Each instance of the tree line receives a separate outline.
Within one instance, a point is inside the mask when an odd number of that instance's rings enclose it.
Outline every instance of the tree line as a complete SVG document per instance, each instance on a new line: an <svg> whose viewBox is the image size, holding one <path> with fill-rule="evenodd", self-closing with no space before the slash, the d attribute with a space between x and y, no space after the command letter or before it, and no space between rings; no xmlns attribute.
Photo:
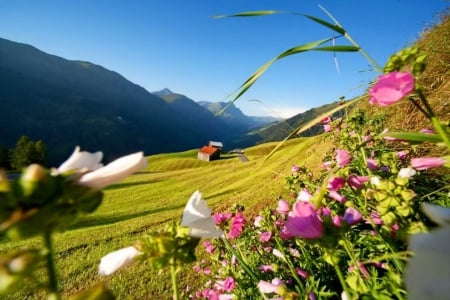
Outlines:
<svg viewBox="0 0 450 300"><path fill-rule="evenodd" d="M0 168L10 170L19 170L33 163L44 164L46 160L47 156L47 151L46 146L42 140L33 141L27 135L22 135L17 141L13 148L8 148L4 146L0 145Z"/></svg>

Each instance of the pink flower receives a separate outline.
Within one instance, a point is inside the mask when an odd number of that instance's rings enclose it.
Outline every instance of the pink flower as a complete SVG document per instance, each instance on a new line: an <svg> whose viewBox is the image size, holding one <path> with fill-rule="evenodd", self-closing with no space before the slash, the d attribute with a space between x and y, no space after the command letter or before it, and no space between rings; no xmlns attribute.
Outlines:
<svg viewBox="0 0 450 300"><path fill-rule="evenodd" d="M210 241L205 241L203 244L205 248L205 251L208 253L213 254L213 253L215 249L215 248Z"/></svg>
<svg viewBox="0 0 450 300"><path fill-rule="evenodd" d="M377 83L371 88L369 92L370 97L369 104L376 104L382 106L388 106L398 101L413 91L415 86L414 78L411 73L407 72L393 72L379 76Z"/></svg>
<svg viewBox="0 0 450 300"><path fill-rule="evenodd" d="M331 125L327 124L325 124L324 126L323 124L324 132L330 132L332 130Z"/></svg>
<svg viewBox="0 0 450 300"><path fill-rule="evenodd" d="M362 217L361 213L359 211L352 207L350 207L345 211L343 219L349 225L353 225L361 221Z"/></svg>
<svg viewBox="0 0 450 300"><path fill-rule="evenodd" d="M376 170L378 167L378 163L375 159L369 158L367 160L367 165L370 170Z"/></svg>
<svg viewBox="0 0 450 300"><path fill-rule="evenodd" d="M383 222L381 218L377 212L373 211L370 214L370 219L372 220L373 224L378 225L382 225L383 223ZM366 223L370 223L369 219L368 221L367 219Z"/></svg>
<svg viewBox="0 0 450 300"><path fill-rule="evenodd" d="M323 228L322 223L319 217L314 209L313 205L307 202L295 202L292 211L288 213L288 218L285 224L287 231L291 233L292 235L302 237L302 238L313 239L320 238L323 233Z"/></svg>
<svg viewBox="0 0 450 300"><path fill-rule="evenodd" d="M230 232L228 233L228 237L232 239L233 239L239 236L241 233L243 229L244 223L245 221L242 213L240 212L239 212L232 218L232 222Z"/></svg>
<svg viewBox="0 0 450 300"><path fill-rule="evenodd" d="M327 117L323 119L322 118L322 123L327 123L331 122L331 117L329 116Z"/></svg>
<svg viewBox="0 0 450 300"><path fill-rule="evenodd" d="M280 288L284 285L282 281L280 279L276 278L275 278L270 282L260 280L258 284L258 287L261 292L262 293L266 294L271 293L277 293L277 294L281 292L281 290Z"/></svg>
<svg viewBox="0 0 450 300"><path fill-rule="evenodd" d="M337 215L332 218L332 222L334 226L339 228L341 226L342 222L342 217L338 215Z"/></svg>
<svg viewBox="0 0 450 300"><path fill-rule="evenodd" d="M364 183L369 181L369 177L367 176L358 176L353 174L348 177L347 181L350 186L357 189L361 189L362 188Z"/></svg>
<svg viewBox="0 0 450 300"><path fill-rule="evenodd" d="M230 277L225 278L225 280L223 282L223 290L227 292L228 292L232 291L235 287L236 285L234 279L235 278L228 276Z"/></svg>
<svg viewBox="0 0 450 300"><path fill-rule="evenodd" d="M300 276L306 279L307 278L309 277L309 273L302 269L297 267L296 269L296 273Z"/></svg>
<svg viewBox="0 0 450 300"><path fill-rule="evenodd" d="M206 275L210 275L212 271L211 270L209 267L205 267L203 270L204 274Z"/></svg>
<svg viewBox="0 0 450 300"><path fill-rule="evenodd" d="M213 216L214 220L216 225L221 225L227 222L232 216L232 214L230 213L215 213Z"/></svg>
<svg viewBox="0 0 450 300"><path fill-rule="evenodd" d="M280 199L278 202L278 207L277 205L276 211L283 215L287 213L290 209L289 207L289 203L285 200L284 199Z"/></svg>
<svg viewBox="0 0 450 300"><path fill-rule="evenodd" d="M262 242L266 242L270 240L272 236L272 233L269 231L261 233L260 237L260 241Z"/></svg>
<svg viewBox="0 0 450 300"><path fill-rule="evenodd" d="M398 158L401 160L405 159L407 157L408 153L408 151L402 150L404 151L400 151L396 153Z"/></svg>
<svg viewBox="0 0 450 300"><path fill-rule="evenodd" d="M300 169L297 165L293 165L291 168L291 172L294 173L298 173L299 169Z"/></svg>
<svg viewBox="0 0 450 300"><path fill-rule="evenodd" d="M424 128L420 130L420 133L430 134L434 134L435 133L434 130L425 128Z"/></svg>
<svg viewBox="0 0 450 300"><path fill-rule="evenodd" d="M340 203L344 203L346 200L345 196L343 196L336 191L330 191L329 193L329 197L339 202Z"/></svg>
<svg viewBox="0 0 450 300"><path fill-rule="evenodd" d="M273 265L262 265L258 267L258 270L262 272L273 272L274 270L274 269Z"/></svg>
<svg viewBox="0 0 450 300"><path fill-rule="evenodd" d="M447 161L443 158L439 157L424 157L420 158L412 158L410 162L411 166L416 169L419 170L424 170L429 168L433 168L443 166L446 162Z"/></svg>
<svg viewBox="0 0 450 300"><path fill-rule="evenodd" d="M304 189L300 191L297 197L297 201L300 201L307 202L311 199L312 195L307 189Z"/></svg>
<svg viewBox="0 0 450 300"><path fill-rule="evenodd" d="M327 189L330 191L337 191L343 188L346 182L346 181L344 178L340 177L334 177L328 182Z"/></svg>
<svg viewBox="0 0 450 300"><path fill-rule="evenodd" d="M339 149L337 150L336 151L336 160L337 164L339 167L343 167L349 164L351 160L351 156L349 151L340 149Z"/></svg>

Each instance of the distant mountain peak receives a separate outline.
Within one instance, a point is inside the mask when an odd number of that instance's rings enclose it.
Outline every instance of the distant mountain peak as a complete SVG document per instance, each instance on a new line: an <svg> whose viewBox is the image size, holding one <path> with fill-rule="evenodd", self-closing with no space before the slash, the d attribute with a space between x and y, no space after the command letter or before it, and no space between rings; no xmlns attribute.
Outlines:
<svg viewBox="0 0 450 300"><path fill-rule="evenodd" d="M152 94L154 94L160 96L165 96L169 95L174 94L170 89L166 88L163 89L159 91L152 92Z"/></svg>

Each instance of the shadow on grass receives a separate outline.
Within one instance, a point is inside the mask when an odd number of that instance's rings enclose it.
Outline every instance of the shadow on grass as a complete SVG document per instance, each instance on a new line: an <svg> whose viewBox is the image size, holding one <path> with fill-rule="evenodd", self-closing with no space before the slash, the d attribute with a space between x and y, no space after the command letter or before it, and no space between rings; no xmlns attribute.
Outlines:
<svg viewBox="0 0 450 300"><path fill-rule="evenodd" d="M90 227L97 226L114 224L115 223L135 218L149 215L154 214L165 211L180 209L186 205L182 204L184 205L180 205L168 207L163 207L151 210L147 210L132 214L119 215L113 216L97 217L93 216L89 217L85 217L73 225L68 228L68 230L72 230Z"/></svg>
<svg viewBox="0 0 450 300"><path fill-rule="evenodd" d="M115 184L106 188L105 190L110 190L124 188L140 185L156 183L164 180L142 180L144 181L128 182L116 184Z"/></svg>

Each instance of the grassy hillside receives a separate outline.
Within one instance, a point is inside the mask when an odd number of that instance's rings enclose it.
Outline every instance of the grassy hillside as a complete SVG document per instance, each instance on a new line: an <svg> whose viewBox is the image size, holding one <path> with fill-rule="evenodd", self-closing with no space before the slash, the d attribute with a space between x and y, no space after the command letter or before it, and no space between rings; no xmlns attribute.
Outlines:
<svg viewBox="0 0 450 300"><path fill-rule="evenodd" d="M314 163L321 156L321 151L311 151L311 147L321 141L320 137L310 139L306 138L290 140L270 159L263 163L265 157L277 143L269 143L245 149L249 162L242 162L237 155L224 155L221 160L210 162L196 160L196 150L167 154L161 154L148 157L149 164L147 169L130 177L125 181L106 189L103 203L96 212L78 221L70 230L56 236L57 263L61 270L60 276L65 294L69 295L87 288L106 279L97 276L97 268L100 258L110 251L131 245L149 230L155 229L171 220L178 220L188 199L195 190L200 190L210 206L216 211L227 211L233 204L238 203L252 209L245 213L250 216L259 208L275 204L275 200L279 195L289 196L284 186L284 177L288 175L293 164ZM169 274L161 274L155 277L144 275L149 270L141 266L132 267L105 280L111 286L118 299L127 299L131 294L133 299L148 299L152 292L163 300L171 297ZM26 283L20 295L13 295L8 299L40 299L43 295L34 295L30 283ZM35 239L20 243L1 242L1 252L6 252L12 248L25 244L39 245L40 240ZM186 271L186 276L180 276L182 284L196 285L194 275ZM189 271L192 266L186 266Z"/></svg>

